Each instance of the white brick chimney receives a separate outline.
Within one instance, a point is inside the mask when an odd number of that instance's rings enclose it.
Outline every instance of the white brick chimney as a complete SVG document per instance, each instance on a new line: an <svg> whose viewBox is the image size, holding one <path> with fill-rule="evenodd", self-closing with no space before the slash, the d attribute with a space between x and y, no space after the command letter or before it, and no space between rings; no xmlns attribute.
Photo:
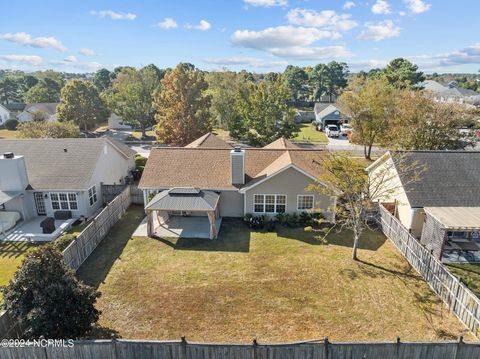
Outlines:
<svg viewBox="0 0 480 359"><path fill-rule="evenodd" d="M245 150L241 149L242 148L238 146L234 146L236 147L230 152L230 164L231 184L245 184Z"/></svg>
<svg viewBox="0 0 480 359"><path fill-rule="evenodd" d="M25 162L23 156L15 155L11 152L7 152L0 156L0 191L21 191L25 190L29 183Z"/></svg>

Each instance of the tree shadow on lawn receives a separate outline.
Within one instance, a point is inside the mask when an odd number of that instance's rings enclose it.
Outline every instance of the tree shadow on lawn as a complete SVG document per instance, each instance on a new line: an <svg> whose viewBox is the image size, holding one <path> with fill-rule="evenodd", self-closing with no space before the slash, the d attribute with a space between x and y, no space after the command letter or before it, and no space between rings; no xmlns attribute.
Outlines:
<svg viewBox="0 0 480 359"><path fill-rule="evenodd" d="M123 251L135 230L139 225L145 216L143 206L132 205L127 211L125 215L115 224L104 239L82 265L77 272L77 277L87 284L96 288L104 281L115 261L120 258Z"/></svg>
<svg viewBox="0 0 480 359"><path fill-rule="evenodd" d="M223 218L218 238L214 240L194 238L169 238L153 237L157 240L171 247L176 250L206 251L227 252L239 252L248 253L250 249L250 239L251 235L250 230L246 224L240 219Z"/></svg>

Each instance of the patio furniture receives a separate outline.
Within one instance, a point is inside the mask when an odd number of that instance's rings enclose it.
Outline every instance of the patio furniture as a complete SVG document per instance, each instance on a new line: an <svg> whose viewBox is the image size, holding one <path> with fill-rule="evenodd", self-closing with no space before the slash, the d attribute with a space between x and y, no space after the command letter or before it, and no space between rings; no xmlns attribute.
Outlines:
<svg viewBox="0 0 480 359"><path fill-rule="evenodd" d="M52 217L46 217L40 224L41 229L42 227L42 233L45 234L50 234L54 232L55 230L55 219Z"/></svg>
<svg viewBox="0 0 480 359"><path fill-rule="evenodd" d="M54 218L58 220L64 220L72 218L72 212L68 210L61 210L59 211L55 211L54 214Z"/></svg>

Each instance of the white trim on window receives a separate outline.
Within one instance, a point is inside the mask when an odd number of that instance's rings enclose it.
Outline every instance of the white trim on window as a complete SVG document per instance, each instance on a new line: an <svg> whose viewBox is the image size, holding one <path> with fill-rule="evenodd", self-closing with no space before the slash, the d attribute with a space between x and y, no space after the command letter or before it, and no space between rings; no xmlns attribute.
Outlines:
<svg viewBox="0 0 480 359"><path fill-rule="evenodd" d="M314 195L297 195L297 210L300 211L313 210L315 206L315 199ZM311 198L312 206L313 207L305 207L305 204L302 209L301 207L300 209L300 198Z"/></svg>
<svg viewBox="0 0 480 359"><path fill-rule="evenodd" d="M73 192L50 192L49 195L51 207L53 211L62 210L78 210L78 201L77 194Z"/></svg>
<svg viewBox="0 0 480 359"><path fill-rule="evenodd" d="M284 213L287 211L287 194L253 194L253 213L271 214ZM281 198L284 197L283 203L279 203L279 198ZM279 208L284 207L283 211L278 211ZM257 201L257 196L262 198ZM256 206L258 206L259 210L256 210ZM267 203L267 196L269 201ZM273 203L272 200L272 196L273 198ZM261 206L261 211L260 209Z"/></svg>
<svg viewBox="0 0 480 359"><path fill-rule="evenodd" d="M96 203L98 199L97 195L96 186L94 185L88 189L88 193L89 201L90 206L92 206Z"/></svg>

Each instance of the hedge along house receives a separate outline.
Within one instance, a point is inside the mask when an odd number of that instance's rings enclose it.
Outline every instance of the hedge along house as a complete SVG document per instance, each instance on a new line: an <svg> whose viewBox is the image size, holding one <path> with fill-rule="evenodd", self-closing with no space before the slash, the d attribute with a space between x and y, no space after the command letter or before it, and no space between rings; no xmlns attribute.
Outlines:
<svg viewBox="0 0 480 359"><path fill-rule="evenodd" d="M328 196L306 191L307 186L315 182L318 177L324 173L321 161L326 155L325 151L299 148L288 140L280 139L262 148L247 148L233 147L214 135L209 133L184 147L164 147L152 149L138 188L143 189L150 235L167 236L174 233L178 236L188 236L215 238L218 233L222 217L242 217L246 214L274 216L278 213L300 213L306 211L322 211L328 220L334 220L334 211L335 199ZM209 202L211 207L197 207L206 197L218 199ZM203 227L203 231L190 231L192 227L198 228ZM163 204L167 196L168 206ZM182 228L174 227L180 224Z"/></svg>
<svg viewBox="0 0 480 359"><path fill-rule="evenodd" d="M396 189L386 196L375 199L387 206L409 232L435 254L440 259L447 261L477 261L480 257L480 218L480 152L472 151L409 151L404 153L402 166L407 167L416 164L423 169L417 180L411 181L412 174L402 169L395 159L394 152L388 152L367 168L372 179L378 172L386 169L391 172L389 176L390 182L384 184Z"/></svg>
<svg viewBox="0 0 480 359"><path fill-rule="evenodd" d="M91 218L104 205L101 184L122 184L133 168L135 151L117 141L105 138L89 139L42 139L20 140L0 140L0 153L5 154L0 157L0 240L9 241L46 241L53 240L75 220L81 218ZM40 223L48 217L55 218L55 231L51 233L43 233Z"/></svg>

